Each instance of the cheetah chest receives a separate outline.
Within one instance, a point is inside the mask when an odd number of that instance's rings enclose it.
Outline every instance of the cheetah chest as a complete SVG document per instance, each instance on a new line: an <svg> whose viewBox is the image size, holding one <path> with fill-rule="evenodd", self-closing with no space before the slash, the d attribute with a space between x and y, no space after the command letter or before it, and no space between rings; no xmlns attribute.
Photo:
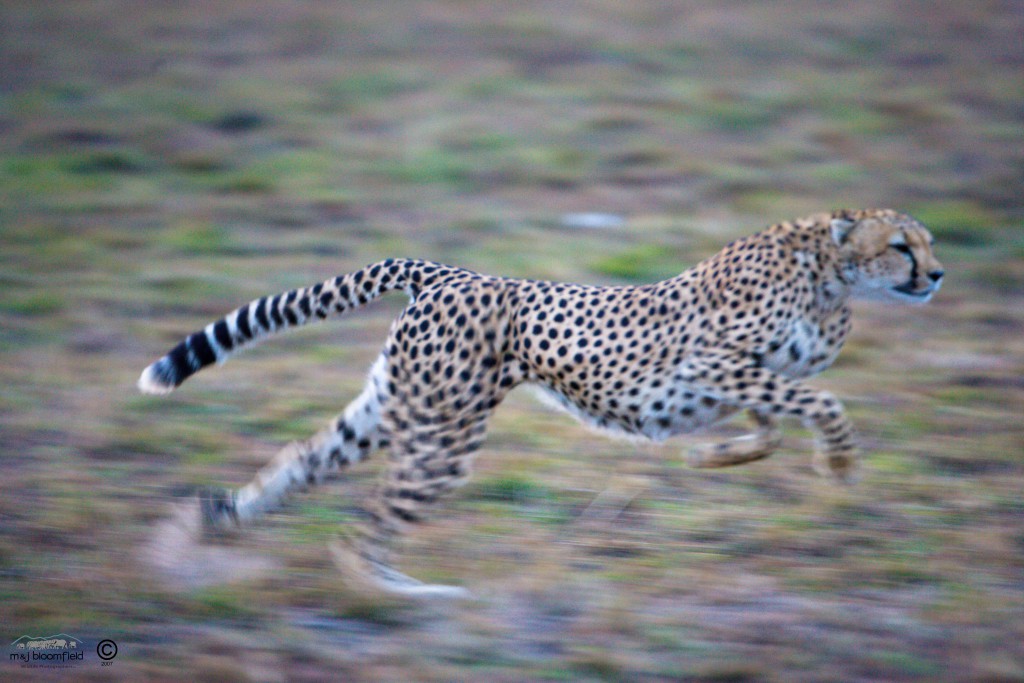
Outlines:
<svg viewBox="0 0 1024 683"><path fill-rule="evenodd" d="M833 334L829 335L829 329L813 323L803 318L797 318L787 327L784 333L770 343L763 364L775 371L793 378L802 378L814 375L829 367L837 356L844 340L846 331L837 324L832 326Z"/></svg>

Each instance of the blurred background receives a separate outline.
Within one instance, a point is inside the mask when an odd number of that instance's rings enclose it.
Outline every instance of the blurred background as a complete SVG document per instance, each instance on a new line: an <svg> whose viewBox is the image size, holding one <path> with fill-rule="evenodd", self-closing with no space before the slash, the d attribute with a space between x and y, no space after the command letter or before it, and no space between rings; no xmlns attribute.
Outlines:
<svg viewBox="0 0 1024 683"><path fill-rule="evenodd" d="M0 19L0 639L61 633L119 644L113 665L102 670L94 657L64 675L100 680L350 681L856 681L1024 681L1024 207L1024 3L935 1L539 0L491 2L4 0ZM693 439L652 445L607 440L515 392L498 412L471 485L454 494L402 549L399 565L417 578L465 585L480 601L415 604L372 598L348 587L324 550L374 486L379 458L339 482L306 494L241 538L199 547L164 524L170 506L201 484L241 484L287 441L314 433L357 393L402 298L272 341L160 399L135 394L137 373L185 334L256 296L309 284L388 256L424 257L501 275L613 284L648 282L673 275L737 237L815 211L873 206L907 210L932 228L948 278L928 307L858 306L854 332L837 364L813 383L843 397L866 447L864 479L854 488L836 488L812 476L808 433L789 424L784 451L764 462L716 472L686 470L681 456ZM0 679L53 677L3 661Z"/></svg>

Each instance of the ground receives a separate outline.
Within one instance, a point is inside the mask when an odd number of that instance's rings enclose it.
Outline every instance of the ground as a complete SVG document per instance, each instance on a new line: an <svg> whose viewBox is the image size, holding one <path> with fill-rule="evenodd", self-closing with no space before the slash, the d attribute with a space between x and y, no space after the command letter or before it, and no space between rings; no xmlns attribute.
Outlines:
<svg viewBox="0 0 1024 683"><path fill-rule="evenodd" d="M1019 2L655 2L382 3L23 1L0 7L0 463L0 638L59 633L118 642L118 656L104 669L95 657L64 674L84 679L313 681L329 671L341 680L907 681L1024 680L1024 317L1024 111L1024 6ZM474 477L402 551L401 566L418 577L468 586L476 601L415 604L376 599L346 586L324 551L374 484L377 464L301 498L243 538L197 548L167 520L196 485L243 482L287 440L312 434L355 395L402 300L391 299L345 320L283 337L195 378L166 400L136 394L137 373L180 337L255 296L312 283L388 256L426 257L495 274L594 283L635 283L671 276L736 237L817 210L885 205L912 213L932 228L948 280L932 304L914 309L858 305L852 337L835 367L814 382L844 399L868 452L861 483L842 489L813 477L806 432L788 425L785 452L745 468L708 472L684 467L685 438L657 446L606 440L516 391L498 412ZM51 679L53 673L1 663L0 678Z"/></svg>

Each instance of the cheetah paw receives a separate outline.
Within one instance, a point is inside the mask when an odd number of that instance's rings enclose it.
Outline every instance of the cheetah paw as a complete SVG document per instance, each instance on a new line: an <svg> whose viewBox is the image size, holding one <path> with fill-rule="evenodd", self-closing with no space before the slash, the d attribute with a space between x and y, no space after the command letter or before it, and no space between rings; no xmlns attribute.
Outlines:
<svg viewBox="0 0 1024 683"><path fill-rule="evenodd" d="M769 441L757 436L744 436L725 442L710 444L701 444L693 447L686 453L686 463L693 468L717 468L735 466L763 459L772 454L778 446L778 442L774 440Z"/></svg>
<svg viewBox="0 0 1024 683"><path fill-rule="evenodd" d="M366 588L394 596L428 599L433 598L456 599L466 599L474 597L471 592L462 587L442 584L428 584L406 575L382 563L365 558L342 542L336 541L329 544L329 549L336 565L341 569L346 582L358 590Z"/></svg>
<svg viewBox="0 0 1024 683"><path fill-rule="evenodd" d="M201 513L201 526L203 536L207 538L216 538L238 530L238 525L232 493L229 489L217 487L204 487L197 492L197 496Z"/></svg>
<svg viewBox="0 0 1024 683"><path fill-rule="evenodd" d="M846 485L855 484L860 478L859 458L851 455L841 454L828 455L816 452L811 463L817 474L833 482Z"/></svg>

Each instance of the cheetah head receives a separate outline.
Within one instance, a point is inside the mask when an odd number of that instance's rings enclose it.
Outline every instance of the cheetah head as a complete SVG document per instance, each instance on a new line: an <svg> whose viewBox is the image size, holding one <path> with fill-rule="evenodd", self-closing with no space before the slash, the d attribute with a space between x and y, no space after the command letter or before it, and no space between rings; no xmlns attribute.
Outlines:
<svg viewBox="0 0 1024 683"><path fill-rule="evenodd" d="M932 250L933 238L927 229L913 217L886 209L881 210L839 211L832 214L830 222L832 237L837 246L845 278L851 283L852 295L863 298L897 300L918 303L927 302L940 287L944 273L941 263L936 260Z"/></svg>

